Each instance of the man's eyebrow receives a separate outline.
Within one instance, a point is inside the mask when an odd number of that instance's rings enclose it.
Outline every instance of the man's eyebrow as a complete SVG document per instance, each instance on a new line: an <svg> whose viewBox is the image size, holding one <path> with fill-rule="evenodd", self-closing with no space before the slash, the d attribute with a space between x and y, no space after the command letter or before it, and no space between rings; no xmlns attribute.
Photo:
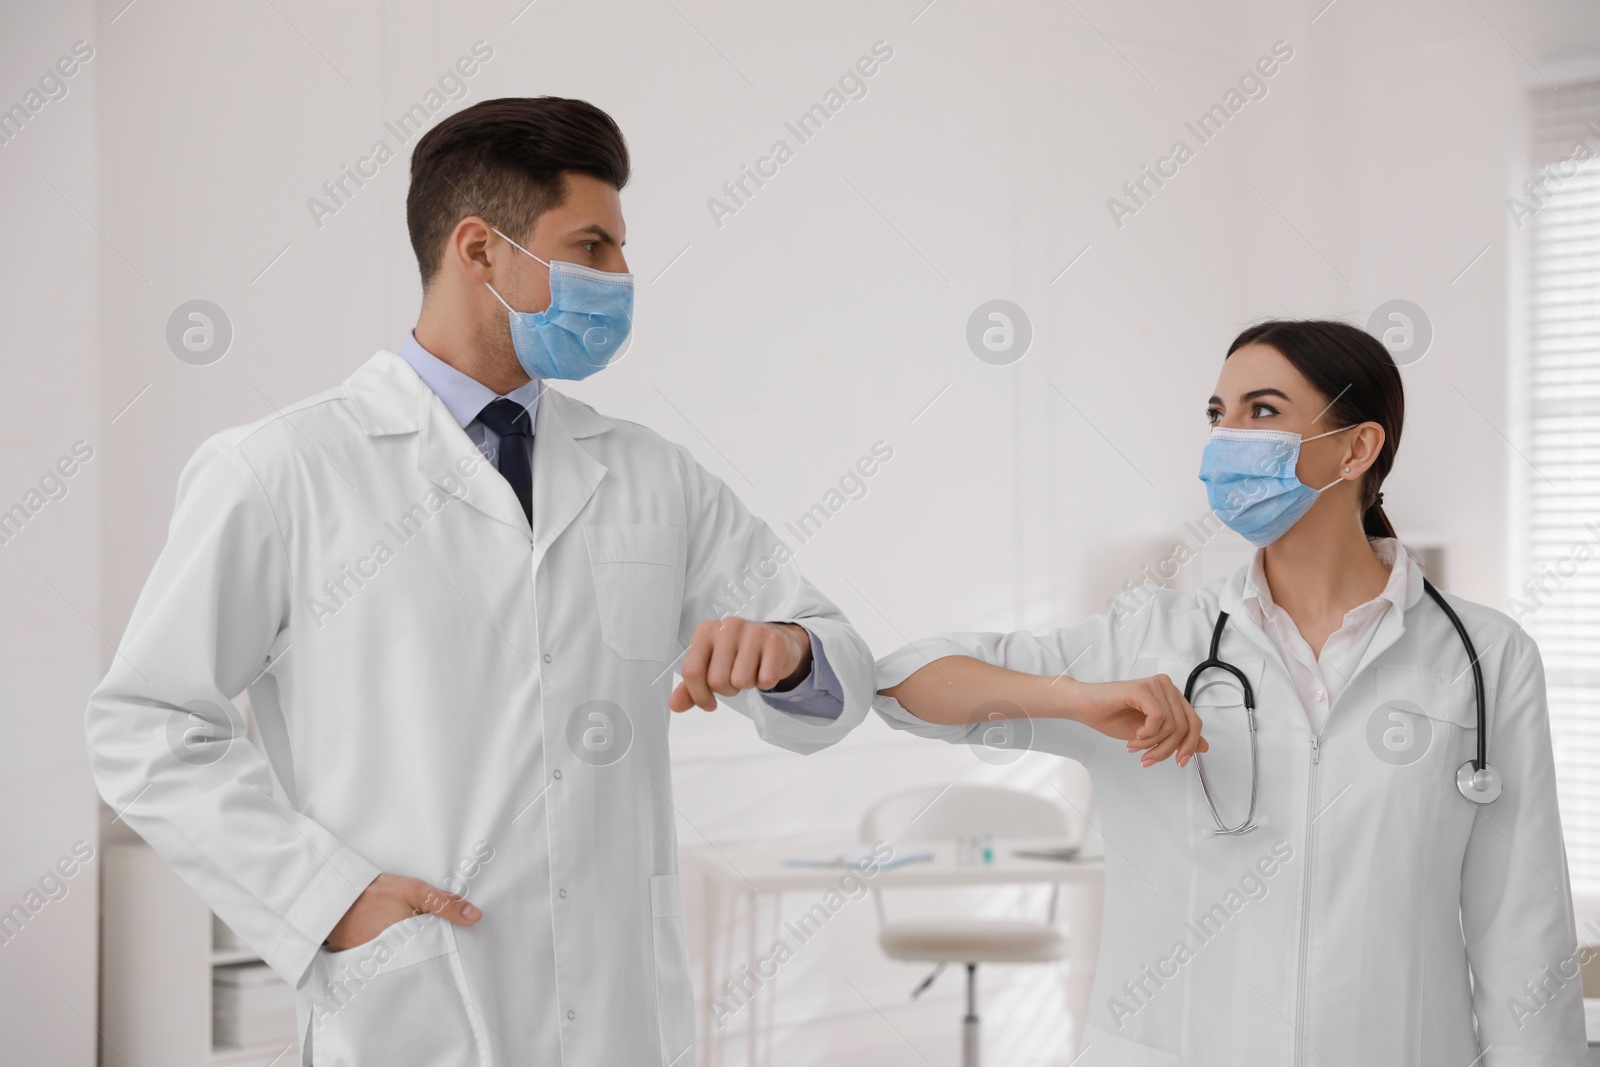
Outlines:
<svg viewBox="0 0 1600 1067"><path fill-rule="evenodd" d="M592 234L605 242L620 245L604 227L598 224L591 224L573 231L572 237L587 233Z"/></svg>

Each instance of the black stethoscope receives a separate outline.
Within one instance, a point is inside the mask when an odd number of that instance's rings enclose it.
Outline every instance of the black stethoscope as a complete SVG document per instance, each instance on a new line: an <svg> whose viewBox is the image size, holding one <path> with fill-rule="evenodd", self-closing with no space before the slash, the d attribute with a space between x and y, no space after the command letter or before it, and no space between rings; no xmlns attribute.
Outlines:
<svg viewBox="0 0 1600 1067"><path fill-rule="evenodd" d="M1461 620L1435 587L1424 577L1424 589L1443 610L1453 625L1468 655L1474 680L1477 722L1477 756L1460 766L1456 778L1458 789L1466 799L1478 804L1489 804L1501 795L1502 781L1498 773L1487 762L1487 722L1484 684L1478 654ZM1258 769L1254 694L1250 681L1241 670L1218 657L1219 645L1228 617L1227 612L1220 612L1212 636L1208 658L1195 667L1188 677L1184 691L1184 699L1191 702L1196 682L1207 669L1221 669L1231 674L1239 683L1242 689L1250 742L1252 770L1250 804L1247 816L1240 825L1230 828L1223 823L1213 800L1203 767L1202 757L1196 752L1195 761L1205 798L1218 827L1217 834L1233 835L1246 833L1256 828L1253 820L1257 799Z"/></svg>

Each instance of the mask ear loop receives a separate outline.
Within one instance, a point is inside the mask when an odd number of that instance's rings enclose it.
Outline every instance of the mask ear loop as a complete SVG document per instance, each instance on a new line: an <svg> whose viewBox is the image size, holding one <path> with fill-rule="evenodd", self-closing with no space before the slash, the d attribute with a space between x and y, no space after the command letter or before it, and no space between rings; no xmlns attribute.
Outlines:
<svg viewBox="0 0 1600 1067"><path fill-rule="evenodd" d="M500 235L513 248L544 267L545 274L550 274L550 266L549 262L540 259L521 245L505 235L501 233L501 229L497 226L491 226L490 229ZM507 310L513 315L518 315L517 309L506 302L506 298L500 294L494 292L494 286L487 282L482 285L487 285L490 289L490 293L494 293L494 298L501 302L501 307Z"/></svg>
<svg viewBox="0 0 1600 1067"><path fill-rule="evenodd" d="M496 298L506 309L510 314L518 314L495 290L486 280L485 284Z"/></svg>
<svg viewBox="0 0 1600 1067"><path fill-rule="evenodd" d="M491 229L514 247L546 267L548 276L550 263L535 255L510 238L496 227L491 226ZM501 304L512 314L518 314L493 288L486 280L486 286Z"/></svg>
<svg viewBox="0 0 1600 1067"><path fill-rule="evenodd" d="M1318 439L1342 432L1360 425L1361 424L1350 424L1352 425L1330 431L1308 438L1303 438L1301 443ZM1331 482L1317 491L1319 496L1335 485L1345 480L1341 477Z"/></svg>
<svg viewBox="0 0 1600 1067"><path fill-rule="evenodd" d="M497 228L491 226L491 229L514 247L543 265L548 269L551 265L549 261L544 260L532 253L510 238Z"/></svg>

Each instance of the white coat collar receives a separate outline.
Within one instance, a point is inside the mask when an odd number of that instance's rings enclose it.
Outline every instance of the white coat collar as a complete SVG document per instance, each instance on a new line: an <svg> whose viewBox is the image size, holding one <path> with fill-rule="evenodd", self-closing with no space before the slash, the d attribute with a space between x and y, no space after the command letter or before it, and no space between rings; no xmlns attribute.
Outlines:
<svg viewBox="0 0 1600 1067"><path fill-rule="evenodd" d="M1418 556L1397 539L1394 543L1396 551L1404 550L1407 559L1406 588L1403 610L1391 610L1386 612L1351 676L1352 680L1405 633L1405 615L1413 609L1424 594L1424 575ZM1255 623L1246 607L1245 600L1256 560L1254 556L1223 581L1217 593L1219 609L1229 615L1228 628L1232 631L1235 627L1268 654L1275 663L1280 657L1270 637Z"/></svg>
<svg viewBox="0 0 1600 1067"><path fill-rule="evenodd" d="M608 470L576 441L604 433L615 425L585 404L545 387L536 415L532 481L532 530L510 486L489 467L485 478L483 456L439 398L400 356L381 349L346 381L346 394L365 433L373 437L417 433L416 468L442 489L467 487L462 499L477 511L526 535L541 552L576 518ZM460 473L474 468L479 474L465 480Z"/></svg>
<svg viewBox="0 0 1600 1067"><path fill-rule="evenodd" d="M1417 557L1395 537L1369 538L1369 543L1378 560L1390 569L1390 577L1384 588L1370 605L1382 601L1402 612L1417 602L1423 591ZM1259 625L1268 616L1281 611L1275 604L1264 571L1265 549L1257 549L1250 565L1244 570L1245 578L1240 594L1241 604Z"/></svg>
<svg viewBox="0 0 1600 1067"><path fill-rule="evenodd" d="M424 412L437 397L399 355L381 349L345 381L345 390L364 432L371 437L416 432L425 424ZM548 400L551 406L562 408L562 420L571 437L581 439L605 432L615 425L588 405L550 389L546 381L541 406Z"/></svg>
<svg viewBox="0 0 1600 1067"><path fill-rule="evenodd" d="M1233 616L1247 615L1245 600L1254 593L1252 580L1259 563L1259 551L1249 561L1234 571L1222 584L1218 592L1219 607L1230 614L1230 621ZM1393 539L1393 551L1404 551L1407 559L1403 608L1408 611L1415 606L1424 593L1423 584L1424 575L1417 555L1397 539Z"/></svg>

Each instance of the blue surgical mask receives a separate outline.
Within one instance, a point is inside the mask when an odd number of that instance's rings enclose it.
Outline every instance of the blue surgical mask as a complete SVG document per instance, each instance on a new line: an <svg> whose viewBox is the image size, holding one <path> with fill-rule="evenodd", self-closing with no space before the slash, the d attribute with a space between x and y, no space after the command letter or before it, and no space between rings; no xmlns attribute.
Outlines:
<svg viewBox="0 0 1600 1067"><path fill-rule="evenodd" d="M1215 427L1211 432L1202 456L1200 479L1206 484L1209 503L1219 520L1258 548L1276 541L1306 513L1322 493L1344 479L1337 479L1318 490L1302 484L1295 473L1303 438L1296 432ZM1353 428L1348 426L1303 440L1314 440Z"/></svg>
<svg viewBox="0 0 1600 1067"><path fill-rule="evenodd" d="M633 306L633 278L631 274L606 272L563 261L544 261L496 229L497 234L548 269L551 302L546 310L534 313L517 312L489 285L490 291L507 308L514 349L524 371L536 379L582 380L604 368L617 354L630 332Z"/></svg>

